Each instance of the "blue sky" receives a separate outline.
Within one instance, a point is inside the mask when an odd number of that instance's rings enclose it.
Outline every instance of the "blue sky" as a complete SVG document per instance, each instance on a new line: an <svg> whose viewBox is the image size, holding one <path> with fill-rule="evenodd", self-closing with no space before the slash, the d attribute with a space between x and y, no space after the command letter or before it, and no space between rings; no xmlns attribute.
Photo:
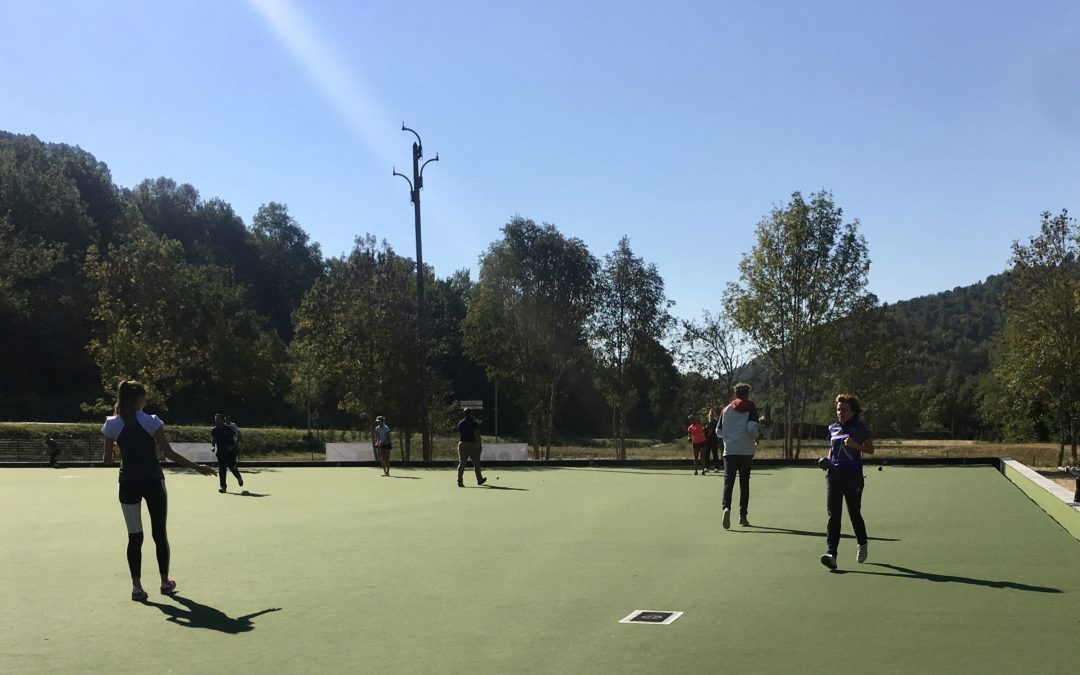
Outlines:
<svg viewBox="0 0 1080 675"><path fill-rule="evenodd" d="M0 4L0 129L80 146L108 164L117 185L132 186L145 178L167 176L230 203L248 224L261 203L280 201L329 257L347 253L357 235L372 233L406 256L415 256L413 214L405 181L390 174L393 166L409 174L412 136L399 130L403 121L420 133L429 159L422 198L425 261L441 276L472 267L514 214L555 225L602 257L627 234L636 253L658 266L680 318L718 309L723 287L738 277L738 261L753 246L754 225L796 191L831 190L847 219L859 219L871 256L870 290L889 303L977 282L1007 267L1011 243L1037 233L1040 211L1080 210L1080 6L1075 0L954 2L634 2L546 0L542 2L249 0L162 2L126 0L10 0Z"/></svg>

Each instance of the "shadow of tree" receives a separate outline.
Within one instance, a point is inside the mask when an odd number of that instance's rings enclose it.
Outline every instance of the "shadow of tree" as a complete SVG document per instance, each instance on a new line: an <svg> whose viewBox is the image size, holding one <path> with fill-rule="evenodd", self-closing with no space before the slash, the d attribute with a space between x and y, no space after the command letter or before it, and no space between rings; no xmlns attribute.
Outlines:
<svg viewBox="0 0 1080 675"><path fill-rule="evenodd" d="M170 597L182 606L144 601L144 604L157 608L168 617L166 620L183 627L208 629L230 634L238 634L254 630L252 619L264 614L281 610L281 608L271 608L234 618L215 608L177 594Z"/></svg>
<svg viewBox="0 0 1080 675"><path fill-rule="evenodd" d="M853 574L866 574L917 579L940 583L960 583L1000 589L1010 589L1030 592L1049 593L1064 593L1060 589L1048 587L1030 585L1017 582L992 580L950 575L946 575L922 571L886 563L867 563L870 565L895 570L896 573L882 572L872 572L857 570L835 570L834 573Z"/></svg>

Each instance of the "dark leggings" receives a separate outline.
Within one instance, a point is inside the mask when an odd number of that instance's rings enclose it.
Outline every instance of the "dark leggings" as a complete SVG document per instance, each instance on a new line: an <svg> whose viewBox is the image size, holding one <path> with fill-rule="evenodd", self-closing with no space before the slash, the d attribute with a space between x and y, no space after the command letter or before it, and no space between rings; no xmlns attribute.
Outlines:
<svg viewBox="0 0 1080 675"><path fill-rule="evenodd" d="M146 479L120 482L119 496L128 530L128 541L126 553L130 573L133 578L141 578L141 549L144 539L141 521L141 500L145 500L151 521L152 536L154 540L159 571L161 575L167 575L169 570L170 556L170 549L167 537L167 494L162 479Z"/></svg>
<svg viewBox="0 0 1080 675"><path fill-rule="evenodd" d="M827 553L836 556L841 534L841 523L844 503L846 502L857 544L866 544L868 540L865 524L861 512L861 499L864 487L864 478L860 469L856 472L839 471L834 468L829 470L827 477Z"/></svg>

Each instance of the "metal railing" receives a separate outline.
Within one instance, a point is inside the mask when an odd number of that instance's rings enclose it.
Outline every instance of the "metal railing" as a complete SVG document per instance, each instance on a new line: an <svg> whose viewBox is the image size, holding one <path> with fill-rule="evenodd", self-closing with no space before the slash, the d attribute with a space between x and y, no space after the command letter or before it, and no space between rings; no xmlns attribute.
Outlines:
<svg viewBox="0 0 1080 675"><path fill-rule="evenodd" d="M44 441L40 439L0 439L0 461L17 462L48 462L49 454ZM89 439L85 438L66 439L62 438L53 438L61 450L58 461L97 461L101 459L102 447L100 438Z"/></svg>

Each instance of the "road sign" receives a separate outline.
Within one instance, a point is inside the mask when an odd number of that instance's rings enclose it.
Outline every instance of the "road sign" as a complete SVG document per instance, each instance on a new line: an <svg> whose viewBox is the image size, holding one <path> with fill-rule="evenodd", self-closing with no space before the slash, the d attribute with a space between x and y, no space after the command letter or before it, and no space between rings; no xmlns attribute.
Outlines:
<svg viewBox="0 0 1080 675"><path fill-rule="evenodd" d="M483 409L483 400L460 400L458 405L462 408L469 408L477 410Z"/></svg>

